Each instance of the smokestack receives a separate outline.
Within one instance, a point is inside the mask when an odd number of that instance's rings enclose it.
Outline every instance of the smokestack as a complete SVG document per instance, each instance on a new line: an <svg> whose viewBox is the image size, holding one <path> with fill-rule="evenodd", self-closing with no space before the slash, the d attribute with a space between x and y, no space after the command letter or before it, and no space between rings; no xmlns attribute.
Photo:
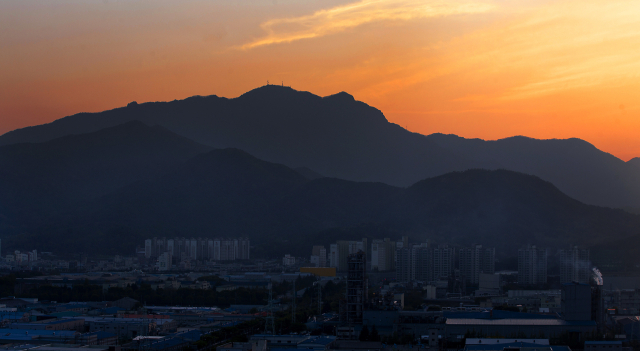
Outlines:
<svg viewBox="0 0 640 351"><path fill-rule="evenodd" d="M592 270L592 278L595 285L602 286L603 284L603 278L601 273L597 267L593 267Z"/></svg>

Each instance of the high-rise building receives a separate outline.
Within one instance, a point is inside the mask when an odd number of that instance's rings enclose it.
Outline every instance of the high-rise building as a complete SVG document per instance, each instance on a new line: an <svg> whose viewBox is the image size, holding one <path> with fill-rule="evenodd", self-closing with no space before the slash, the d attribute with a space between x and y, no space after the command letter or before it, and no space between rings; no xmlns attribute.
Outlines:
<svg viewBox="0 0 640 351"><path fill-rule="evenodd" d="M327 253L325 247L322 245L314 245L312 248L312 255L311 255L314 262L312 263L318 267L326 267L327 265Z"/></svg>
<svg viewBox="0 0 640 351"><path fill-rule="evenodd" d="M174 252L174 256L181 258L182 254L185 250L185 238L183 237L179 237L181 238L176 238L174 243L175 247Z"/></svg>
<svg viewBox="0 0 640 351"><path fill-rule="evenodd" d="M171 253L167 251L167 252L162 253L158 258L156 265L159 271L166 271L172 268L172 257Z"/></svg>
<svg viewBox="0 0 640 351"><path fill-rule="evenodd" d="M221 249L220 250L220 260L222 261L235 260L235 252L233 242L230 240L221 240L220 245Z"/></svg>
<svg viewBox="0 0 640 351"><path fill-rule="evenodd" d="M547 282L547 262L548 250L538 248L535 246L528 245L518 250L518 282L521 284L543 284Z"/></svg>
<svg viewBox="0 0 640 351"><path fill-rule="evenodd" d="M149 259L152 255L152 240L150 239L146 239L145 242L145 258Z"/></svg>
<svg viewBox="0 0 640 351"><path fill-rule="evenodd" d="M337 249L337 263L336 267L338 271L343 271L347 270L347 261L348 255L362 251L366 256L367 248L366 250L367 243L367 239L363 237L362 241L336 241Z"/></svg>
<svg viewBox="0 0 640 351"><path fill-rule="evenodd" d="M485 274L495 274L495 261L496 263L495 254L495 248L483 248L479 264L480 264L480 272L478 273Z"/></svg>
<svg viewBox="0 0 640 351"><path fill-rule="evenodd" d="M294 256L292 256L288 254L286 254L283 258L283 266L289 266L294 265L296 261Z"/></svg>
<svg viewBox="0 0 640 351"><path fill-rule="evenodd" d="M371 269L376 269L379 271L391 271L395 270L397 245L396 242L392 241L388 238L383 239L385 240L374 240L371 245L371 249L369 254L371 261Z"/></svg>
<svg viewBox="0 0 640 351"><path fill-rule="evenodd" d="M189 258L193 260L197 260L198 258L198 243L197 239L193 238L191 238L190 243L189 254Z"/></svg>
<svg viewBox="0 0 640 351"><path fill-rule="evenodd" d="M386 265L386 256L388 255L384 241L380 240L374 240L371 245L371 255L370 253L371 261L371 269L375 271L375 270L380 271L385 271L389 269Z"/></svg>
<svg viewBox="0 0 640 351"><path fill-rule="evenodd" d="M207 244L207 239L204 239L200 237L198 238L197 239L197 259L200 260L205 260L209 259L208 255Z"/></svg>
<svg viewBox="0 0 640 351"><path fill-rule="evenodd" d="M207 260L222 261L227 260L250 259L250 240L247 238L222 239L218 238L211 239L203 238L195 238L187 239L183 237L178 237L171 239L161 238L153 237L155 238L145 240L145 258L159 258L163 253L167 252L173 257L177 257L180 261L191 260L199 260L203 261Z"/></svg>
<svg viewBox="0 0 640 351"><path fill-rule="evenodd" d="M428 243L423 243L419 245L413 245L411 248L411 262L412 260L411 269L411 279L414 280L426 282L434 280L433 277L433 272L432 251Z"/></svg>
<svg viewBox="0 0 640 351"><path fill-rule="evenodd" d="M171 239L167 240L167 252L168 252L173 256L175 254L174 243L175 245L175 241L174 239Z"/></svg>
<svg viewBox="0 0 640 351"><path fill-rule="evenodd" d="M402 236L401 241L402 247L405 248L409 248L409 243L408 236Z"/></svg>
<svg viewBox="0 0 640 351"><path fill-rule="evenodd" d="M329 267L335 267L337 271L338 270L339 260L339 249L338 244L331 244L330 246L329 259Z"/></svg>
<svg viewBox="0 0 640 351"><path fill-rule="evenodd" d="M433 271L432 250L427 242L420 244L410 244L406 247L398 248L396 252L396 279L400 282L405 282L417 280L422 281L429 281L433 280Z"/></svg>
<svg viewBox="0 0 640 351"><path fill-rule="evenodd" d="M320 250L319 259L319 267L327 267L327 253L325 248L324 247Z"/></svg>
<svg viewBox="0 0 640 351"><path fill-rule="evenodd" d="M351 325L358 324L362 324L364 305L368 296L368 288L366 278L366 255L362 250L348 255L347 262L348 267L347 272L347 279L346 286L347 290L346 297L346 310L347 322Z"/></svg>
<svg viewBox="0 0 640 351"><path fill-rule="evenodd" d="M448 279L451 275L453 273L454 267L455 250L447 245L440 245L436 248L433 248L432 252L433 276L433 280Z"/></svg>
<svg viewBox="0 0 640 351"><path fill-rule="evenodd" d="M407 248L399 248L396 252L396 280L399 282L408 282L412 280L412 264L411 249Z"/></svg>
<svg viewBox="0 0 640 351"><path fill-rule="evenodd" d="M238 259L247 260L251 259L250 258L250 241L248 238L244 237L239 239L239 252ZM326 251L325 253L325 258L326 256Z"/></svg>
<svg viewBox="0 0 640 351"><path fill-rule="evenodd" d="M590 253L589 249L581 249L576 246L566 249L560 250L560 273L561 283L567 283L574 282L588 284L591 276L591 270Z"/></svg>
<svg viewBox="0 0 640 351"><path fill-rule="evenodd" d="M460 274L467 284L479 284L479 279L480 273L491 274L495 273L495 248L485 248L481 245L474 245L469 248L463 248L458 251Z"/></svg>
<svg viewBox="0 0 640 351"><path fill-rule="evenodd" d="M218 261L221 260L221 240L218 238L217 238L213 240L213 259L214 261Z"/></svg>

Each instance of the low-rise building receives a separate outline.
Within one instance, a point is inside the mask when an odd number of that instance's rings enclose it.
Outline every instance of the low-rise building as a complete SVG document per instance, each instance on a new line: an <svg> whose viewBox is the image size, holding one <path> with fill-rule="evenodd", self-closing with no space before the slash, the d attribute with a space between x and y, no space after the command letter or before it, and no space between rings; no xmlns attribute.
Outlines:
<svg viewBox="0 0 640 351"><path fill-rule="evenodd" d="M622 341L585 341L584 346L584 351L620 351L622 348Z"/></svg>
<svg viewBox="0 0 640 351"><path fill-rule="evenodd" d="M85 322L85 320L81 318L62 318L64 319L44 320L40 321L31 323L13 323L8 326L11 329L40 330L68 330L83 331Z"/></svg>
<svg viewBox="0 0 640 351"><path fill-rule="evenodd" d="M233 342L225 344L216 348L216 350L221 351L267 351L267 340L256 340L249 342Z"/></svg>
<svg viewBox="0 0 640 351"><path fill-rule="evenodd" d="M127 338L131 339L137 336L144 336L151 335L152 332L155 331L156 325L155 321L151 320L143 319L113 318L88 318L86 322L87 322L90 332L96 332L100 331L113 333L117 335L118 338Z"/></svg>

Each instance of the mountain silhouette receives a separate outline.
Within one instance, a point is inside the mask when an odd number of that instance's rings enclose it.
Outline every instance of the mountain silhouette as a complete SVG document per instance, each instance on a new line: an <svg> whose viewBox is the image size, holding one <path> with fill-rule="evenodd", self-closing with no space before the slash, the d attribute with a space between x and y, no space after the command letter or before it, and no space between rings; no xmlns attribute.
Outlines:
<svg viewBox="0 0 640 351"><path fill-rule="evenodd" d="M82 113L60 119L48 124L15 130L0 136L0 145L29 142L42 142L67 135L91 132L135 120L151 125L158 125L201 144L216 148L238 148L266 161L281 163L293 168L307 167L324 176L356 181L381 182L396 186L408 186L422 179L469 169L507 169L534 175L551 182L566 194L585 203L615 207L640 207L640 168L637 161L627 163L597 149L593 145L578 139L556 140L541 140L519 137L490 141L463 138L452 135L434 134L426 136L410 132L386 120L381 111L356 100L349 94L342 92L331 96L323 97L281 86L269 85L252 90L234 99L211 96L203 97L199 96L168 102L132 103L124 107L98 113Z"/></svg>
<svg viewBox="0 0 640 351"><path fill-rule="evenodd" d="M386 120L382 112L361 102L355 101L351 95L342 93L322 98L307 92L296 91L287 87L268 85L248 92L235 99L228 99L215 96L202 97L198 96L179 101L136 104L99 113L83 113L63 118L48 124L16 130L0 137L0 144L23 142L40 142L70 134L86 133L133 120L139 120L150 125L160 125L178 134L214 148L239 148L266 161L282 163L291 167L307 167L322 175L358 181L380 181L395 185L407 185L431 175L462 169L459 158L429 141L422 135L410 132Z"/></svg>
<svg viewBox="0 0 640 351"><path fill-rule="evenodd" d="M537 176L551 182L567 194L586 203L617 207L639 204L640 186L640 167L634 167L632 161L626 163L610 154L601 151L585 141L576 138L561 140L557 139L540 140L519 136L492 141L486 141L479 139L466 139L454 135L432 134L427 138L455 153L464 154L477 162L485 169L507 169Z"/></svg>
<svg viewBox="0 0 640 351"><path fill-rule="evenodd" d="M154 236L227 237L249 236L257 257L275 257L309 248L313 244L328 244L337 239L349 239L362 234L375 238L409 235L412 241L467 245L474 242L496 247L502 257L515 255L519 246L527 243L555 247L578 243L599 250L616 250L630 265L636 263L640 217L623 211L584 204L565 195L552 184L537 177L506 170L473 170L454 172L420 181L405 189L375 182L359 182L323 177L310 180L290 167L261 160L241 150L229 148L197 153L187 161L175 163L162 171L131 182L105 195L82 199L51 209L36 222L12 218L12 225L4 229L9 235L2 240L9 247L33 247L61 252L119 253L131 250L145 238ZM142 130L157 129L137 124Z"/></svg>
<svg viewBox="0 0 640 351"><path fill-rule="evenodd" d="M0 224L3 217L7 217L35 220L43 214L50 214L83 200L95 198L112 192L136 181L148 178L164 172L211 148L196 143L158 126L148 126L138 121L132 121L121 125L86 134L66 136L43 143L24 143L0 146Z"/></svg>

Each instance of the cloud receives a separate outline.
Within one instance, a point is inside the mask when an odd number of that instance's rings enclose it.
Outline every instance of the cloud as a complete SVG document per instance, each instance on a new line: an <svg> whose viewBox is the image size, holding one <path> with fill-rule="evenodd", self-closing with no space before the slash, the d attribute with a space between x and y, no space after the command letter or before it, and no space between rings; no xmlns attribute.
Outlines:
<svg viewBox="0 0 640 351"><path fill-rule="evenodd" d="M283 43L288 43L304 39L315 38L337 33L372 22L390 20L403 21L461 14L483 13L491 10L494 6L487 3L448 1L408 0L361 0L361 1L324 10L318 11L310 15L300 17L275 19L264 22L259 26L268 34L266 36L241 46L242 49L249 49L261 46Z"/></svg>
<svg viewBox="0 0 640 351"><path fill-rule="evenodd" d="M495 52L506 61L522 69L529 67L538 73L530 79L513 88L502 97L509 99L519 99L552 94L569 90L596 87L601 88L627 84L632 79L636 79L640 73L640 54L636 49L640 43L640 27L637 20L640 15L640 5L635 1L624 1L582 0L580 1L568 1L546 7L531 15L529 19L518 24L503 29L495 36L500 36L505 44Z"/></svg>

